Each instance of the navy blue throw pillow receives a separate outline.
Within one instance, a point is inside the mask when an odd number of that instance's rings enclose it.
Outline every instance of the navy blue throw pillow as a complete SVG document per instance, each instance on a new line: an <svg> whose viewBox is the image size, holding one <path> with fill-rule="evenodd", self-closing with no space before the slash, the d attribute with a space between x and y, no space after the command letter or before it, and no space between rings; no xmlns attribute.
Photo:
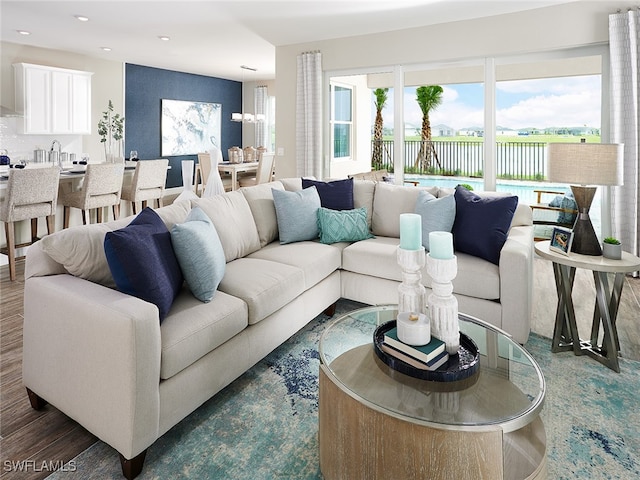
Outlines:
<svg viewBox="0 0 640 480"><path fill-rule="evenodd" d="M304 189L312 186L316 186L321 202L322 207L335 210L349 210L354 209L353 182L353 178L325 182L302 178L302 188Z"/></svg>
<svg viewBox="0 0 640 480"><path fill-rule="evenodd" d="M163 221L153 209L146 207L127 227L107 233L105 237L104 246L108 264L118 290L154 304L158 307L160 321L164 320L183 283L183 276L178 262L173 250L170 233Z"/></svg>
<svg viewBox="0 0 640 480"><path fill-rule="evenodd" d="M452 231L454 240L455 250L479 257L498 265L502 248L507 238L512 219L518 203L518 196L501 196L481 197L458 185L455 191L456 215Z"/></svg>

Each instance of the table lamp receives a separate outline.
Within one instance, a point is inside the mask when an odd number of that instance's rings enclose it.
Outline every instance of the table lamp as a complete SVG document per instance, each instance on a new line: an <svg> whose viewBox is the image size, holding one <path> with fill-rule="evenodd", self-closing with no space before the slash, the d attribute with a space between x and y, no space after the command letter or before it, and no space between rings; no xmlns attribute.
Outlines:
<svg viewBox="0 0 640 480"><path fill-rule="evenodd" d="M548 171L548 179L552 182L570 184L577 205L578 213L573 229L574 235L571 251L578 254L598 256L603 253L589 216L589 210L596 191L597 187L587 185L623 185L623 144L577 143L550 143L547 147Z"/></svg>

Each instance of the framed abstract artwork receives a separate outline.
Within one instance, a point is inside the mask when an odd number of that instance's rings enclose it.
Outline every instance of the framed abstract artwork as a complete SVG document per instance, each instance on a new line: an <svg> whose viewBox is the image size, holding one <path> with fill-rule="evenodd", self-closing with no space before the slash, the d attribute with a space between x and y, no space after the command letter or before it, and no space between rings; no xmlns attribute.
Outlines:
<svg viewBox="0 0 640 480"><path fill-rule="evenodd" d="M161 112L161 156L194 155L200 152L207 152L213 147L220 148L221 128L221 115L222 105L218 103L211 103L162 99Z"/></svg>

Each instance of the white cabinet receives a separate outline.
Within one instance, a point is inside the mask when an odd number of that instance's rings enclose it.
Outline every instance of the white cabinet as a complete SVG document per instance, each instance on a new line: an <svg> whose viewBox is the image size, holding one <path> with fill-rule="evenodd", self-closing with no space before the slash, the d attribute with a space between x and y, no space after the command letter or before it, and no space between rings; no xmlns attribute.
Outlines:
<svg viewBox="0 0 640 480"><path fill-rule="evenodd" d="M16 111L24 115L22 125L22 133L29 134L91 134L91 79L92 73L23 63L13 64L15 72Z"/></svg>

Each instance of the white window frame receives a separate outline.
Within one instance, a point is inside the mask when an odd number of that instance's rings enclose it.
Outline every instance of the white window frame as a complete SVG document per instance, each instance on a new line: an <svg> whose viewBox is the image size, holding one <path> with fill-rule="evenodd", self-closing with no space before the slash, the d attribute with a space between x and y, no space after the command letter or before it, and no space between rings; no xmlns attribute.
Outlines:
<svg viewBox="0 0 640 480"><path fill-rule="evenodd" d="M354 120L355 104L355 86L331 81L329 85L329 89L330 93L329 97L330 103L329 117L330 153L330 161L349 161L354 159L356 154L354 151L355 145L354 140L355 118ZM351 91L351 121L337 121L334 119L335 105L335 87L339 87ZM334 126L337 125L350 125L349 136L349 155L342 157L335 157L334 145L335 135Z"/></svg>

